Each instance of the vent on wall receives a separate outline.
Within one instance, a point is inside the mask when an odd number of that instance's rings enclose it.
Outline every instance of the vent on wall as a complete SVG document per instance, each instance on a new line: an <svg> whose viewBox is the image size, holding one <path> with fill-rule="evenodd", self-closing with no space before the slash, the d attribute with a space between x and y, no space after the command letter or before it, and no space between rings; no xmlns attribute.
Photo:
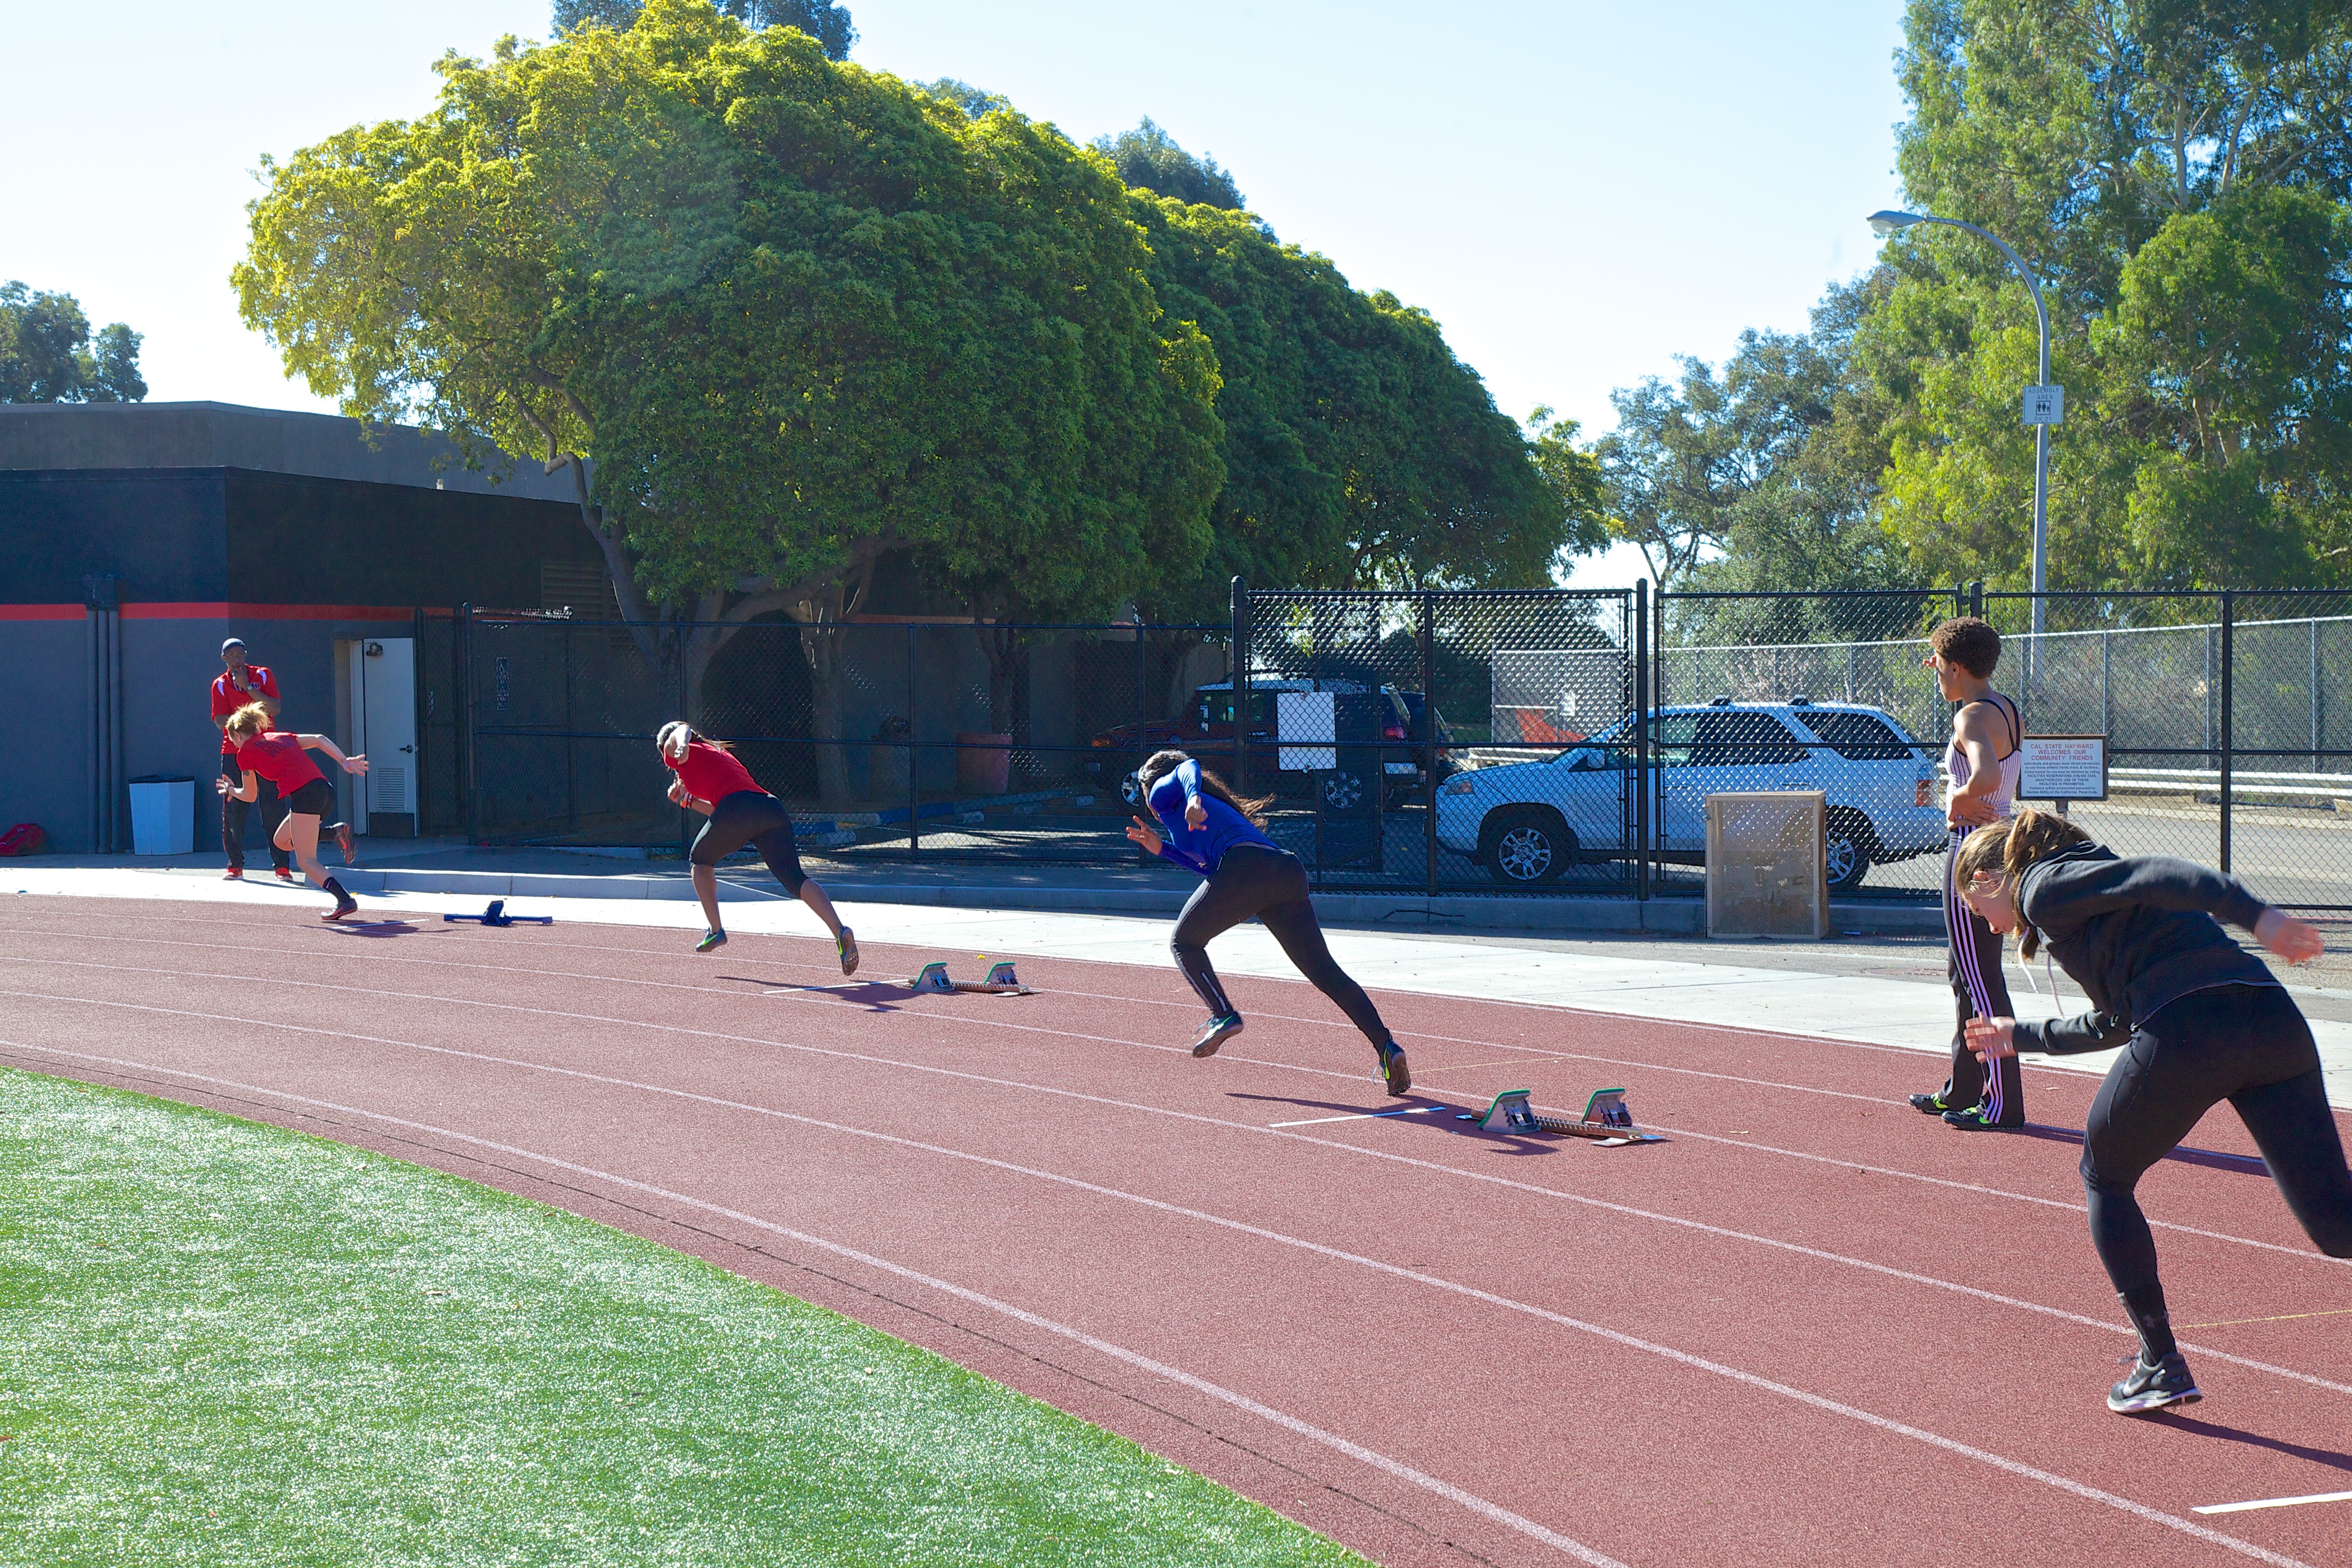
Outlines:
<svg viewBox="0 0 2352 1568"><path fill-rule="evenodd" d="M600 564L593 562L572 561L542 561L541 571L541 609L547 612L571 611L575 618L583 620L616 620L621 618L616 597Z"/></svg>

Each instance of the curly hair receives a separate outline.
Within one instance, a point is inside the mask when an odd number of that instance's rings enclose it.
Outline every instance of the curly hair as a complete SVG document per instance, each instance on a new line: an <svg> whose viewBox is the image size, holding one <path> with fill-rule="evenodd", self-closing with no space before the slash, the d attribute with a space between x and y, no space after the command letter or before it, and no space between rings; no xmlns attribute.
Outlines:
<svg viewBox="0 0 2352 1568"><path fill-rule="evenodd" d="M2094 842L2087 834L2064 817L2032 807L2021 807L2013 817L1977 828L1964 839L1952 863L1955 892L1965 892L1979 876L1995 876L2013 895L2019 875L2032 865L2073 846ZM2040 950L2040 932L2024 921L2021 911L2020 956L2029 960Z"/></svg>
<svg viewBox="0 0 2352 1568"><path fill-rule="evenodd" d="M1998 666L2000 651L2000 635L1989 622L1973 616L1947 619L1935 627L1928 638L1932 651L1981 679L1990 679Z"/></svg>

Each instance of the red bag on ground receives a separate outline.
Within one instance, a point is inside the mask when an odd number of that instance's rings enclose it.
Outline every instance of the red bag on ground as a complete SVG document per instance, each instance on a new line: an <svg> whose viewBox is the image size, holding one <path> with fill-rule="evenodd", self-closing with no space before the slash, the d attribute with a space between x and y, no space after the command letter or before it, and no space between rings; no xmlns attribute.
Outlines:
<svg viewBox="0 0 2352 1568"><path fill-rule="evenodd" d="M17 825L0 837L0 857L22 857L40 853L45 847L46 837L43 829L36 823L24 823Z"/></svg>

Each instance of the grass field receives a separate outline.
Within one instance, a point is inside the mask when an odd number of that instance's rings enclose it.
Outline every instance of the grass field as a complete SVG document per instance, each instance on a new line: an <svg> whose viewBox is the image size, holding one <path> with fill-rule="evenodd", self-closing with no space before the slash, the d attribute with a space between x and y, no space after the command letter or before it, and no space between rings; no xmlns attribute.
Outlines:
<svg viewBox="0 0 2352 1568"><path fill-rule="evenodd" d="M0 1070L0 1560L45 1564L1360 1564L1341 1547L1126 1441L843 1317L597 1224L435 1172L297 1133L118 1091Z"/></svg>

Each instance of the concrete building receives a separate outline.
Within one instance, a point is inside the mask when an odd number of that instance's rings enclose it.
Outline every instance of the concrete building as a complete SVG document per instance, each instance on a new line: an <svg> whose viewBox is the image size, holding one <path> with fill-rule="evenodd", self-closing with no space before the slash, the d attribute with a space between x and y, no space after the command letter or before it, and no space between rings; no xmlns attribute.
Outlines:
<svg viewBox="0 0 2352 1568"><path fill-rule="evenodd" d="M524 462L501 474L469 470L446 437L405 426L366 428L348 418L203 403L79 405L0 405L0 658L13 672L12 744L0 752L0 826L37 821L57 850L129 849L129 781L155 775L195 781L195 843L216 843L218 742L207 702L223 638L237 635L279 679L286 728L325 732L368 752L376 767L363 785L346 780L344 811L376 833L415 832L420 807L419 722L442 704L446 677L416 654L429 608L471 604L533 611L604 596L600 556L574 503L572 477Z"/></svg>

